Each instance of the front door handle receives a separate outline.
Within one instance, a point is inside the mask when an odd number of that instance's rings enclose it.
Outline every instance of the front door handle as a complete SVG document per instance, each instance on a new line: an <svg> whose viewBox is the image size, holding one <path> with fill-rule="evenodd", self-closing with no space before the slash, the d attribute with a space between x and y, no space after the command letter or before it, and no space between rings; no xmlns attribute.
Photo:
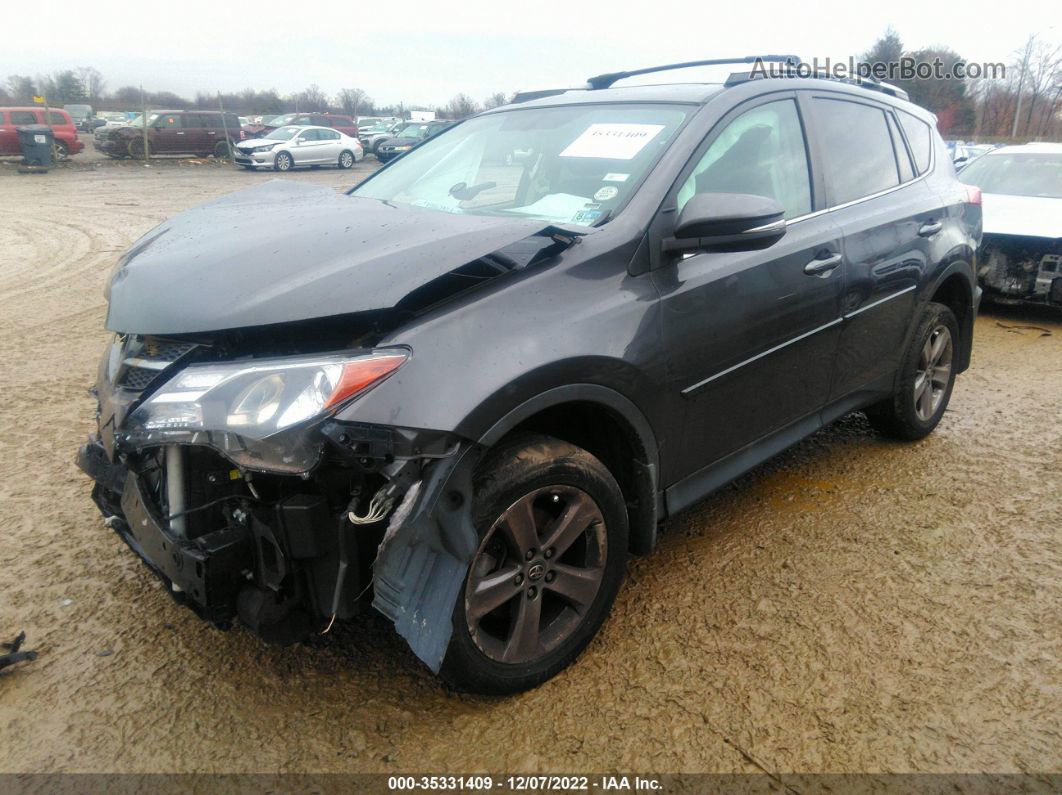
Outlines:
<svg viewBox="0 0 1062 795"><path fill-rule="evenodd" d="M842 263L843 257L839 252L822 258L815 259L804 266L804 273L808 275L826 277Z"/></svg>
<svg viewBox="0 0 1062 795"><path fill-rule="evenodd" d="M922 237L930 237L936 234L942 230L943 224L939 222L930 221L920 227L917 234Z"/></svg>

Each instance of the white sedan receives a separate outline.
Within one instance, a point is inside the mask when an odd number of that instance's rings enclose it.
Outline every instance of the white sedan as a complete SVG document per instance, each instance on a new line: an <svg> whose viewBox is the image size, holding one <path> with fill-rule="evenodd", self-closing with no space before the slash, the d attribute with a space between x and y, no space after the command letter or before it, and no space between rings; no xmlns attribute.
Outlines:
<svg viewBox="0 0 1062 795"><path fill-rule="evenodd" d="M295 167L329 165L347 169L364 158L364 151L358 140L331 128L315 126L283 126L260 138L239 141L234 148L234 161L238 165L251 171L261 167L271 168L277 171L288 171Z"/></svg>

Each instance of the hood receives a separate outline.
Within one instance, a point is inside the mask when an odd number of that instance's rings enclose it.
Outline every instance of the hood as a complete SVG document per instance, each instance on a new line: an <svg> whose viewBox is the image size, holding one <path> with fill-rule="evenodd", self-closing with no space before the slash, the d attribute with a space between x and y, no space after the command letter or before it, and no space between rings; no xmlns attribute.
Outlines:
<svg viewBox="0 0 1062 795"><path fill-rule="evenodd" d="M575 232L532 219L461 215L403 206L338 193L328 188L287 180L274 180L182 212L142 237L119 261L107 289L109 304L106 328L117 332L164 335L216 331L313 319L391 308L414 291L486 255L538 235L538 250L562 241L565 246L588 229Z"/></svg>
<svg viewBox="0 0 1062 795"><path fill-rule="evenodd" d="M261 138L250 138L238 141L234 144L237 148L250 149L258 146L267 145L278 145L286 143L286 141L275 139L268 139L263 137Z"/></svg>
<svg viewBox="0 0 1062 795"><path fill-rule="evenodd" d="M998 234L1032 236L1048 238L1062 238L1062 199L982 193L983 230L985 234Z"/></svg>

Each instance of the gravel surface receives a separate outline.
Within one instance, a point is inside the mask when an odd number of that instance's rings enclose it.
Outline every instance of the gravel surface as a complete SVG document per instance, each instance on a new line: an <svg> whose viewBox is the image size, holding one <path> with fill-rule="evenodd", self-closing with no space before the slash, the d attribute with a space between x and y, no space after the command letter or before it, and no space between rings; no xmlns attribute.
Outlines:
<svg viewBox="0 0 1062 795"><path fill-rule="evenodd" d="M116 163L25 177L0 167L0 507L0 641L23 630L40 659L0 673L0 771L416 771L420 772L639 771L1059 771L1062 767L1062 550L1060 538L1062 447L1062 324L1057 314L988 309L978 321L973 368L959 380L949 410L936 434L917 444L896 444L877 437L859 414L838 422L668 523L655 556L633 561L612 617L576 666L535 691L505 701L456 695L443 688L374 612L311 644L284 649L264 647L247 631L220 632L173 603L147 570L101 520L72 456L93 425L89 387L105 340L103 284L118 253L159 220L199 202L271 177L181 161L165 164ZM286 176L341 188L357 176L323 169Z"/></svg>

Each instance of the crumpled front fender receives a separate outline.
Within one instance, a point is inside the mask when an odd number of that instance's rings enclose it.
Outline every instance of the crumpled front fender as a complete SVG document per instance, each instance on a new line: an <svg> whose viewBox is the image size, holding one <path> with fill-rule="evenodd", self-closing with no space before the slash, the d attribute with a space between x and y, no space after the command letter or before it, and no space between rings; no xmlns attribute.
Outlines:
<svg viewBox="0 0 1062 795"><path fill-rule="evenodd" d="M467 571L478 545L478 539L472 517L473 491L473 472L482 456L481 446L465 443L456 455L435 460L425 469L424 477L410 487L392 516L374 565L374 607L393 621L397 632L407 641L415 654L435 673L440 670L452 633L452 613Z"/></svg>

